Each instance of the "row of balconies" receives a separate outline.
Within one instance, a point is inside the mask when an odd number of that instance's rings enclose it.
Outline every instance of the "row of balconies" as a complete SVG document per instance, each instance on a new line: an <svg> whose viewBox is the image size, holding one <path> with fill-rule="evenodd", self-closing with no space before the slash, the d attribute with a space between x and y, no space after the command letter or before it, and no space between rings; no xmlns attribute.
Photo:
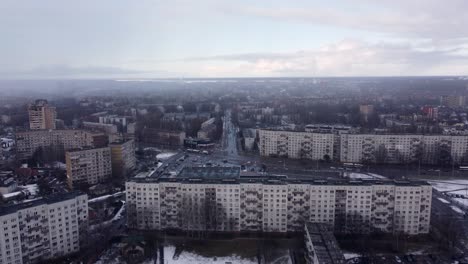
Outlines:
<svg viewBox="0 0 468 264"><path fill-rule="evenodd" d="M258 214L262 212L260 208L260 210L250 209L245 209L245 213L252 214Z"/></svg>

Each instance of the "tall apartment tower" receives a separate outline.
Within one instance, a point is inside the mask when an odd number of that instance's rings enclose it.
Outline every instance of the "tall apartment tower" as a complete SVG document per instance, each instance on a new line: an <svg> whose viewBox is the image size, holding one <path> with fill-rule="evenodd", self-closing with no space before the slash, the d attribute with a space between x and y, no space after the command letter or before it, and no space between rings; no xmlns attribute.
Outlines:
<svg viewBox="0 0 468 264"><path fill-rule="evenodd" d="M114 178L118 178L123 179L124 177L128 177L130 172L134 169L136 165L135 148L135 144L134 140L128 140L124 141L114 142L109 145L111 152L112 173Z"/></svg>
<svg viewBox="0 0 468 264"><path fill-rule="evenodd" d="M447 96L442 96L441 99L441 104L452 108L456 108L465 107L466 105L466 97L461 95L451 95Z"/></svg>
<svg viewBox="0 0 468 264"><path fill-rule="evenodd" d="M41 99L36 100L34 104L29 105L28 111L29 113L29 122L31 130L54 129L56 128L55 122L56 116L56 108L48 105L47 100Z"/></svg>

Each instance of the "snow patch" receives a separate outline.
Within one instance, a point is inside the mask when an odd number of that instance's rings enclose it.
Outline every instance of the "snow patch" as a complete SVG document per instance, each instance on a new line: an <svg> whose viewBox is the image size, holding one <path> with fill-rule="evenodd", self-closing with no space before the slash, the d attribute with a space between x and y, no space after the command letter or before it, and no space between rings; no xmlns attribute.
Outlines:
<svg viewBox="0 0 468 264"><path fill-rule="evenodd" d="M223 264L227 263L238 264L255 264L258 262L254 259L248 259L235 255L230 256L214 257L207 257L201 256L191 252L184 251L177 256L174 256L176 247L172 246L166 246L164 249L164 258L165 264L203 264L207 263L214 264Z"/></svg>
<svg viewBox="0 0 468 264"><path fill-rule="evenodd" d="M24 190L27 190L28 191L30 195L34 196L38 194L39 190L39 188L37 184L29 184L31 185L26 185L18 187Z"/></svg>
<svg viewBox="0 0 468 264"><path fill-rule="evenodd" d="M120 191L122 192L119 192L112 194L100 196L92 199L89 199L88 202L91 203L105 200L109 198L114 196L114 197L125 193L125 191Z"/></svg>
<svg viewBox="0 0 468 264"><path fill-rule="evenodd" d="M24 192L20 191L16 191L18 192L13 192L5 194L2 194L3 198L6 199L11 199L22 194Z"/></svg>
<svg viewBox="0 0 468 264"><path fill-rule="evenodd" d="M450 202L442 198L436 198L443 203L448 204L450 204Z"/></svg>
<svg viewBox="0 0 468 264"><path fill-rule="evenodd" d="M360 257L362 255L355 253L345 253L343 254L345 259L347 260Z"/></svg>
<svg viewBox="0 0 468 264"><path fill-rule="evenodd" d="M370 173L363 173L349 172L345 172L345 177L347 177L351 179L385 179L387 178L381 175Z"/></svg>
<svg viewBox="0 0 468 264"><path fill-rule="evenodd" d="M449 207L453 208L451 209L458 213L463 214L464 214L464 211L462 210L458 207L452 205L452 206Z"/></svg>
<svg viewBox="0 0 468 264"><path fill-rule="evenodd" d="M446 192L458 190L463 189L468 189L468 180L447 180L439 181L427 180L433 187L435 189L441 192Z"/></svg>
<svg viewBox="0 0 468 264"><path fill-rule="evenodd" d="M157 155L156 156L157 159L163 160L168 159L173 156L177 154L178 153L172 152L168 152L166 153L161 153Z"/></svg>
<svg viewBox="0 0 468 264"><path fill-rule="evenodd" d="M388 179L386 177L378 174L370 173L366 173L369 175L377 179Z"/></svg>

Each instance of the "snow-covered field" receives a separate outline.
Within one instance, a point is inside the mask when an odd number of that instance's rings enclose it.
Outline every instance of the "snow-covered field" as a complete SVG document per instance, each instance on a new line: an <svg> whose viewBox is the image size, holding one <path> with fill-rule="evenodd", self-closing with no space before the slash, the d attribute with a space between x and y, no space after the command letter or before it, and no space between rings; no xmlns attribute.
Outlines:
<svg viewBox="0 0 468 264"><path fill-rule="evenodd" d="M214 257L210 258L198 255L191 252L184 251L179 255L174 257L175 250L175 246L168 246L164 248L164 256L165 264L203 264L207 263L214 264L223 264L227 263L238 264L256 264L258 260L254 259L246 259L236 255L219 257Z"/></svg>
<svg viewBox="0 0 468 264"><path fill-rule="evenodd" d="M169 152L165 153L161 153L157 155L156 156L157 159L164 160L169 158L177 154L178 153L172 152Z"/></svg>
<svg viewBox="0 0 468 264"><path fill-rule="evenodd" d="M344 253L344 258L347 260L359 257L362 255L355 253Z"/></svg>
<svg viewBox="0 0 468 264"><path fill-rule="evenodd" d="M457 204L462 208L468 208L468 180L461 180L458 179L454 180L428 180L432 187L438 191L446 194L448 199L449 199ZM452 208L454 211L464 213L459 207L453 206ZM446 200L439 197L439 200L445 203L450 203Z"/></svg>
<svg viewBox="0 0 468 264"><path fill-rule="evenodd" d="M166 246L164 249L164 264L204 264L208 263L213 264L224 264L228 263L237 264L254 264L258 263L256 259L249 259L234 255L230 256L216 257L205 257L191 252L183 251L178 255L174 256L176 248L173 246ZM126 263L114 248L105 252L95 264L114 263ZM148 259L144 261L143 260L142 264L154 264L156 260L152 259ZM159 263L159 258L157 257L156 263Z"/></svg>
<svg viewBox="0 0 468 264"><path fill-rule="evenodd" d="M437 190L441 192L451 192L457 190L464 189L468 189L468 180L439 180L441 181L428 180L429 183ZM466 190L462 191L466 194Z"/></svg>

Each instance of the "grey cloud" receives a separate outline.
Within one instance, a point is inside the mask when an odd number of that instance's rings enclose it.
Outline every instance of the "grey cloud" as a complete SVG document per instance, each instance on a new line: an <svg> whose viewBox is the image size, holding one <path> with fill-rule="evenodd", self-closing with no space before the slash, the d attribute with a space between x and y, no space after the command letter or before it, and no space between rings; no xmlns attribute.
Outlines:
<svg viewBox="0 0 468 264"><path fill-rule="evenodd" d="M3 78L79 78L86 77L93 78L119 76L136 76L151 73L158 73L156 72L152 72L107 66L95 66L79 67L67 65L46 65L42 66L29 69L7 70L0 71L0 77Z"/></svg>
<svg viewBox="0 0 468 264"><path fill-rule="evenodd" d="M318 7L310 8L268 8L252 6L245 6L237 9L236 11L242 14L267 18L290 21L297 21L323 25L335 26L352 29L371 31L396 35L403 35L409 37L434 38L457 38L468 37L468 16L465 14L468 9L468 1L460 0L454 0L449 2L429 0L427 1L403 1L399 0L395 1L378 1L378 7L375 1L355 0L356 7L365 2L369 5L374 5L374 9L366 10L366 12L352 11L341 9L322 8Z"/></svg>
<svg viewBox="0 0 468 264"><path fill-rule="evenodd" d="M216 56L193 58L191 60L213 61L213 63L228 64L244 63L241 67L247 71L261 75L285 76L289 75L314 76L346 76L359 75L363 76L382 75L404 75L463 74L468 72L468 65L464 62L468 61L468 55L452 54L456 50L468 51L468 49L461 47L450 49L444 49L422 50L407 43L389 43L385 42L373 43L351 40L347 40L328 45L316 50L306 50L288 53L255 53L222 55Z"/></svg>
<svg viewBox="0 0 468 264"><path fill-rule="evenodd" d="M223 60L231 60L244 61L253 62L262 59L288 59L292 57L302 56L303 51L299 51L295 53L252 53L236 54L220 55L210 56L198 57L194 57L183 59L186 61L202 61Z"/></svg>

